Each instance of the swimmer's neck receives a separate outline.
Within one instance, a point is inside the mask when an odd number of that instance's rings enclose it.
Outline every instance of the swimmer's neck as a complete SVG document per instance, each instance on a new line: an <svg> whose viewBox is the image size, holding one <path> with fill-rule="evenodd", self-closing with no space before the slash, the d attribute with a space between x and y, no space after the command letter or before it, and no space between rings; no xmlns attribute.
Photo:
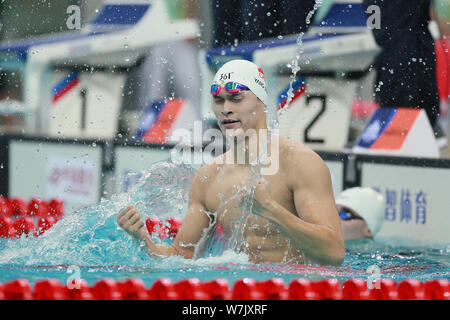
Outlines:
<svg viewBox="0 0 450 320"><path fill-rule="evenodd" d="M270 138L270 134L267 126L259 129L255 129L251 130L249 134L244 136L236 136L231 139L227 140L229 148L229 152L228 157L232 156L233 160L232 163L234 164L248 166L252 164L256 164L259 158L269 149L267 144Z"/></svg>

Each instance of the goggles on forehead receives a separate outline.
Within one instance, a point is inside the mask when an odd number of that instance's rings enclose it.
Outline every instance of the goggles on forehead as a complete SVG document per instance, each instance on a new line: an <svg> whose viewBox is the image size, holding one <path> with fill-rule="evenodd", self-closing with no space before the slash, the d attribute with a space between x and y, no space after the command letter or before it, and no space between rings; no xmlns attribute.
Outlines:
<svg viewBox="0 0 450 320"><path fill-rule="evenodd" d="M215 96L219 94L222 88L222 87L229 93L236 93L242 91L246 91L250 89L246 86L236 82L228 82L224 84L213 84L211 87L211 95Z"/></svg>
<svg viewBox="0 0 450 320"><path fill-rule="evenodd" d="M345 208L342 208L339 213L340 218L343 220L352 220L356 219L365 220L361 217L356 215L352 212L349 210Z"/></svg>

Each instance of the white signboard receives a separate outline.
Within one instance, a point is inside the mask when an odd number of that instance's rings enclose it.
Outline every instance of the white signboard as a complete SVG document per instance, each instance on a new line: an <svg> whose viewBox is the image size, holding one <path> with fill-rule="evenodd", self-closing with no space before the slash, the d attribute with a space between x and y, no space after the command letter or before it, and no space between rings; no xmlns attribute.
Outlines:
<svg viewBox="0 0 450 320"><path fill-rule="evenodd" d="M328 167L330 171L330 175L331 177L334 194L336 196L343 190L344 174L344 165L342 161L336 161L326 160L324 161Z"/></svg>
<svg viewBox="0 0 450 320"><path fill-rule="evenodd" d="M96 166L93 161L80 159L69 159L65 157L51 155L48 158L46 169L47 173L47 185L46 192L47 198L59 198L64 199L67 201L81 203L86 202L91 203L95 203L97 199L97 185L95 184Z"/></svg>
<svg viewBox="0 0 450 320"><path fill-rule="evenodd" d="M97 203L101 197L102 149L99 145L93 146L77 144L68 144L33 141L23 141L11 140L9 147L9 191L10 197L21 197L28 201L33 197L37 197L47 201L53 198L62 198L66 212L88 205Z"/></svg>
<svg viewBox="0 0 450 320"><path fill-rule="evenodd" d="M351 117L351 107L355 93L356 81L350 82L317 78L310 77L306 81L306 93L304 93L292 102L281 111L279 117L279 127L281 135L294 140L302 142L315 150L322 151L340 151L347 141Z"/></svg>
<svg viewBox="0 0 450 320"><path fill-rule="evenodd" d="M47 135L54 137L96 139L100 138L107 139L111 139L115 137L118 126L118 117L122 100L123 83L125 79L123 75L104 73L91 73L73 72L69 74L62 76L58 73L53 74L58 79L51 92L52 100L47 114L42 114L42 119L48 119L48 127L43 129L48 131Z"/></svg>
<svg viewBox="0 0 450 320"><path fill-rule="evenodd" d="M450 210L450 198L448 194L450 187L450 168L429 168L401 165L377 164L363 162L361 168L361 186L366 187L371 187L383 193L386 199L385 218L384 223L377 237L384 238L397 238L407 240L415 240L411 243L450 243L450 219L448 214Z"/></svg>

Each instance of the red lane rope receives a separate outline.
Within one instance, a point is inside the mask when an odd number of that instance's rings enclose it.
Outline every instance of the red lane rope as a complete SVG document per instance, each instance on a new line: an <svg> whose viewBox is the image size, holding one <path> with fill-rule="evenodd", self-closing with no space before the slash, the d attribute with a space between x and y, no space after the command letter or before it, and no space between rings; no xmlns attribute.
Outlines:
<svg viewBox="0 0 450 320"><path fill-rule="evenodd" d="M8 198L0 197L0 238L8 238L13 239L18 238L25 234L28 236L39 236L49 229L64 216L64 205L62 200L58 199L51 199L50 201L46 201L36 198L31 199L28 203L21 198Z"/></svg>
<svg viewBox="0 0 450 320"><path fill-rule="evenodd" d="M182 224L182 220L175 218L171 218L160 221L158 218L146 218L146 224L147 230L151 236L156 236L162 239L170 238L174 238L178 232L178 231Z"/></svg>
<svg viewBox="0 0 450 320"><path fill-rule="evenodd" d="M0 300L450 300L450 281L442 279L423 282L413 279L403 280L397 283L389 279L379 279L380 285L368 288L365 280L359 279L346 280L342 285L335 279L312 281L305 279L296 279L286 286L282 279L276 278L262 281L246 278L236 281L232 289L224 278L203 282L195 278L186 279L175 283L168 279L164 278L155 281L151 287L147 288L141 279L130 279L123 281L117 281L113 279L103 279L90 286L83 280L73 286L64 286L58 280L52 279L37 281L32 288L27 279L17 279L0 285Z"/></svg>

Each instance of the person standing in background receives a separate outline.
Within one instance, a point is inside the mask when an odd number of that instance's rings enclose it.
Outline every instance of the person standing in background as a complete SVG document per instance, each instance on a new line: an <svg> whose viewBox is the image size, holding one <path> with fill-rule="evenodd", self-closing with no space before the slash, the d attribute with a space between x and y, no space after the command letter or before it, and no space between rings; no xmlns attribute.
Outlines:
<svg viewBox="0 0 450 320"><path fill-rule="evenodd" d="M309 12L314 6L316 0L304 0L300 1L284 0L277 1L273 0L268 0L263 2L257 1L248 1L232 0L226 1L214 0L212 3L213 25L213 47L221 46L234 45L243 42L255 41L268 38L272 38L306 32L308 26L306 22L306 18Z"/></svg>
<svg viewBox="0 0 450 320"><path fill-rule="evenodd" d="M175 98L183 98L188 100L196 114L194 116L197 120L201 120L201 101L200 90L201 86L200 71L198 63L198 39L190 39L186 40L172 41L154 46L146 56L133 77L134 82L132 93L136 95L138 100L136 103L138 108L143 109L147 108L153 101L169 100ZM195 19L197 15L197 8L195 0L171 0L166 2L171 20L191 19ZM137 106L129 106L133 109Z"/></svg>
<svg viewBox="0 0 450 320"><path fill-rule="evenodd" d="M434 48L434 41L428 28L430 21L430 12L431 0L418 0L414 1L406 0L364 0L363 4L367 13L367 8L373 4L380 8L381 29L372 29L376 43L381 47L381 51L375 60L374 65L377 72L375 84L375 98L382 107L391 107L424 108L436 135L439 130L436 126L439 113L439 101L436 77L436 60Z"/></svg>

